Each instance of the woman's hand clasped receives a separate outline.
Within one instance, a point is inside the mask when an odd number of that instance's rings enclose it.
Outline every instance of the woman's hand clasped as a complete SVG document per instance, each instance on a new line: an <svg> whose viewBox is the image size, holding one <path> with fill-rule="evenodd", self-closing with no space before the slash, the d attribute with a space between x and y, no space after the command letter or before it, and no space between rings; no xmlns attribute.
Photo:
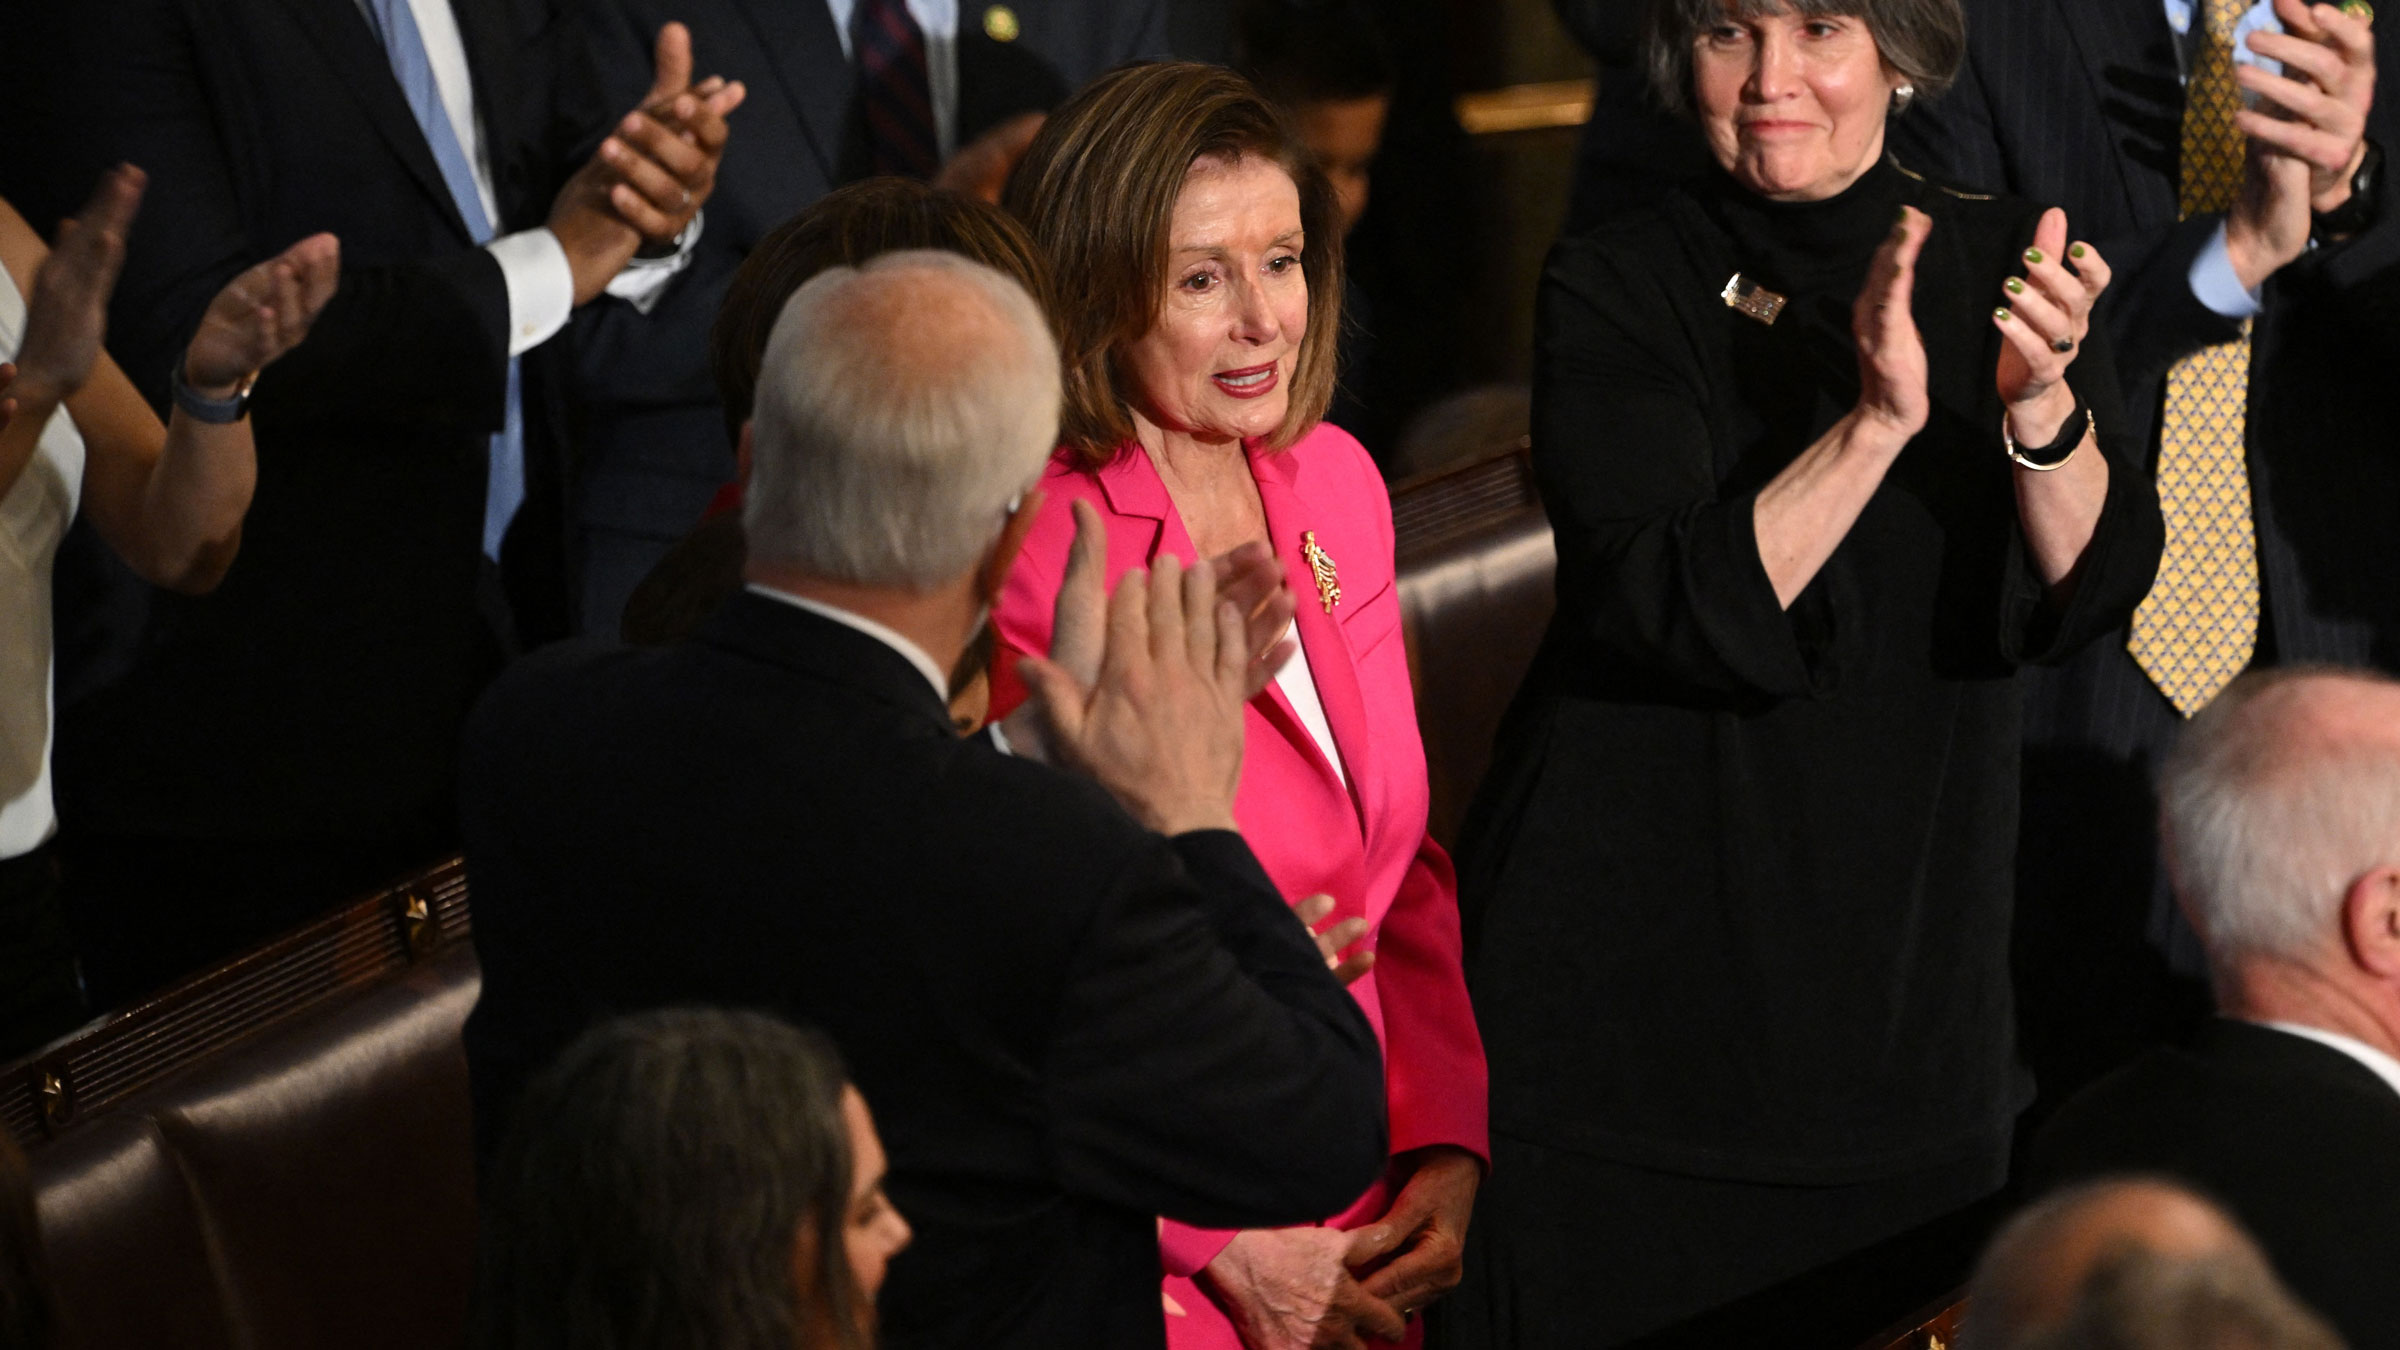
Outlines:
<svg viewBox="0 0 2400 1350"><path fill-rule="evenodd" d="M1916 264L1932 226L1929 215L1904 206L1899 221L1870 264L1869 276L1853 306L1853 332L1858 354L1861 390L1857 411L1866 419L1895 433L1904 442L1923 428L1930 414L1927 356L1911 308Z"/></svg>
<svg viewBox="0 0 2400 1350"><path fill-rule="evenodd" d="M2025 274L2004 283L2003 305L1994 312L1993 321L2006 339L1998 361L1997 389L2010 417L2012 435L2022 444L2046 445L2058 436L2076 401L2065 380L2090 331L2094 309L2112 274L2096 249L2085 243L2069 243L2067 216L2055 207L2041 217L2032 246L2024 252Z"/></svg>

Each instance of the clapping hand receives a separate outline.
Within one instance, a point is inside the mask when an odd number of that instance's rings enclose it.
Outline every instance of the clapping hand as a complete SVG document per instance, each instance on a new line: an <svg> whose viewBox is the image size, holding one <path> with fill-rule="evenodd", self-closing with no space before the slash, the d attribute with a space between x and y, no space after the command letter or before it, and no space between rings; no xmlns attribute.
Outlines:
<svg viewBox="0 0 2400 1350"><path fill-rule="evenodd" d="M2349 199L2352 180L2364 155L2367 118L2373 104L2377 72L2371 20L2331 5L2275 0L2274 8L2284 32L2254 32L2247 41L2254 54L2283 65L2281 75L2248 63L2236 66L2235 80L2257 103L2235 113L2236 125L2250 141L2244 183L2226 221L2228 253L2243 284L2251 289L2305 251L2313 226L2312 213L2331 212Z"/></svg>
<svg viewBox="0 0 2400 1350"><path fill-rule="evenodd" d="M2111 271L2096 249L2086 243L2070 243L2065 211L2053 207L2040 218L2032 246L2021 256L2027 271L2004 282L2003 306L1995 311L1993 321L2005 337L1998 363L1997 388L2012 420L2013 433L2023 444L2044 445L2055 439L2075 403L2064 379L2090 331L2094 308L2111 281Z"/></svg>
<svg viewBox="0 0 2400 1350"><path fill-rule="evenodd" d="M1205 569L1213 576L1219 598L1231 602L1244 618L1244 649L1251 654L1245 672L1242 699L1254 698L1297 651L1297 642L1290 636L1297 602L1287 583L1282 562L1267 545L1253 541L1210 561ZM1089 504L1075 505L1076 533L1054 604L1050 662L1087 687L1097 680L1107 642L1106 528ZM1002 730L1016 752L1044 762L1055 762L1039 710L1031 702L1003 720Z"/></svg>
<svg viewBox="0 0 2400 1350"><path fill-rule="evenodd" d="M299 241L277 257L246 270L220 291L207 310L186 352L185 385L204 397L227 398L253 375L301 343L337 289L340 269L340 248L334 235L320 234Z"/></svg>
<svg viewBox="0 0 2400 1350"><path fill-rule="evenodd" d="M1853 332L1860 366L1861 388L1858 410L1864 417L1905 440L1923 429L1930 413L1927 357L1911 309L1916 264L1932 226L1929 215L1903 206L1899 222L1871 261L1868 278L1853 306Z"/></svg>
<svg viewBox="0 0 2400 1350"><path fill-rule="evenodd" d="M1106 602L1105 647L1090 680L1054 660L1025 655L1018 666L1039 713L1054 761L1087 774L1103 785L1147 828L1169 835L1200 829L1234 829L1232 805L1240 774L1251 661L1243 615L1234 603L1219 596L1215 568L1203 564L1187 570L1170 554L1145 571L1129 572ZM1077 502L1077 550L1060 597L1061 614L1088 624L1091 592L1099 583L1093 558L1105 558L1105 526L1089 503Z"/></svg>
<svg viewBox="0 0 2400 1350"><path fill-rule="evenodd" d="M678 22L660 28L654 54L654 82L637 107L628 113L560 193L547 224L568 254L578 305L596 298L645 241L663 246L682 234L709 196L729 133L726 119L747 97L744 85L713 76L694 86L690 80L692 62L689 31Z"/></svg>
<svg viewBox="0 0 2400 1350"><path fill-rule="evenodd" d="M106 172L82 212L60 223L53 245L34 278L11 398L23 406L56 406L80 391L90 376L104 343L109 300L124 258L125 241L146 185L146 175L128 165Z"/></svg>

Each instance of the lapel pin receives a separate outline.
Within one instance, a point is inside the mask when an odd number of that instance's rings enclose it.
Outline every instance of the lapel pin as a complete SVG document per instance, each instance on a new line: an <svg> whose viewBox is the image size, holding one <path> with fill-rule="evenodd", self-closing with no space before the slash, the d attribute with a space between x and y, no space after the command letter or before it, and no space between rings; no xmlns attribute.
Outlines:
<svg viewBox="0 0 2400 1350"><path fill-rule="evenodd" d="M1303 533L1301 552L1310 569L1324 611L1330 615L1340 602L1342 596L1334 560L1317 542L1315 532L1311 530Z"/></svg>
<svg viewBox="0 0 2400 1350"><path fill-rule="evenodd" d="M987 37L996 42L1007 43L1015 41L1021 35L1021 23L1016 13L1008 5L991 5L983 14L983 29Z"/></svg>
<svg viewBox="0 0 2400 1350"><path fill-rule="evenodd" d="M1787 297L1767 289L1737 272L1726 284L1720 296L1727 306L1765 325L1772 326L1787 304Z"/></svg>

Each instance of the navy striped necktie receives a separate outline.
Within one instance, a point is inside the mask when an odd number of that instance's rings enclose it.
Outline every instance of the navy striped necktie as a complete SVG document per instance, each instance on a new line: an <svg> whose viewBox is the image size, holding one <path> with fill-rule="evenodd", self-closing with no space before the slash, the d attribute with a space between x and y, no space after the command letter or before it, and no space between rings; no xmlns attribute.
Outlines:
<svg viewBox="0 0 2400 1350"><path fill-rule="evenodd" d="M939 169L938 141L932 106L926 45L923 33L902 0L857 0L851 19L852 48L860 70L865 122L874 173L927 180Z"/></svg>

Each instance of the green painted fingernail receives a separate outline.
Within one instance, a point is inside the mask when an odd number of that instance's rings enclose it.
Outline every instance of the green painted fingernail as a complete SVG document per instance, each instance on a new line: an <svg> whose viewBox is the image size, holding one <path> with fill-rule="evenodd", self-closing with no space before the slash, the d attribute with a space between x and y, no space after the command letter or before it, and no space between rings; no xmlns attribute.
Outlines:
<svg viewBox="0 0 2400 1350"><path fill-rule="evenodd" d="M2029 265L2040 265L2044 260L2044 256L2038 248L2030 248L2025 251L2023 258Z"/></svg>
<svg viewBox="0 0 2400 1350"><path fill-rule="evenodd" d="M2024 282L2018 278L2010 277L2004 284L2005 289L2012 294L2022 294L2025 289Z"/></svg>
<svg viewBox="0 0 2400 1350"><path fill-rule="evenodd" d="M2011 308L2005 307L1999 307L1994 312L1996 320L2006 323L2013 317Z"/></svg>
<svg viewBox="0 0 2400 1350"><path fill-rule="evenodd" d="M2071 246L2069 250L2069 257L2079 260L2087 256L2088 250L2084 244L2078 243Z"/></svg>

